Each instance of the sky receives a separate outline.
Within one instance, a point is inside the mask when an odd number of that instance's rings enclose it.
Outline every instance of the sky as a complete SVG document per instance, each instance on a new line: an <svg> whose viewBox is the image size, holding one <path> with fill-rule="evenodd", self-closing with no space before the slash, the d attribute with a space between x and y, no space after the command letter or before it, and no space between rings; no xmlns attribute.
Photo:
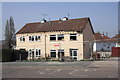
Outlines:
<svg viewBox="0 0 120 80"><path fill-rule="evenodd" d="M99 32L98 31L102 33L104 32L108 32L108 36L111 37L118 33L118 3L116 2L3 2L2 5L2 30L3 36L0 40L3 39L4 39L4 29L6 22L6 20L10 18L11 15L14 19L15 26L16 32L22 28L26 23L39 22L45 17L48 20L50 17L50 20L57 20L64 17L69 13L69 19L79 18L90 17L94 31L97 32ZM44 16L43 15L43 14L47 14Z"/></svg>

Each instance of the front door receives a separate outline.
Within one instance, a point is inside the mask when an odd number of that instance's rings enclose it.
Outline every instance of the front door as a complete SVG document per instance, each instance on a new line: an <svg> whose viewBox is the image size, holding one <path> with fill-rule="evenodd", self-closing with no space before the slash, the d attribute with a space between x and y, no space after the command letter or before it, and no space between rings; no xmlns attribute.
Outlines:
<svg viewBox="0 0 120 80"><path fill-rule="evenodd" d="M72 50L72 55L71 56L72 60L77 60L78 50Z"/></svg>

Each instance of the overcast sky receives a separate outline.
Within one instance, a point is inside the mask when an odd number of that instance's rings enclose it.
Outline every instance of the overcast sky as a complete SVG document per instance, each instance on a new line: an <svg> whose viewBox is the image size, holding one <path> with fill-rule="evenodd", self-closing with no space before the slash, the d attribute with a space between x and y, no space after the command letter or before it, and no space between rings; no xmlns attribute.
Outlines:
<svg viewBox="0 0 120 80"><path fill-rule="evenodd" d="M117 35L118 27L118 3L116 2L16 2L3 2L2 5L2 19L3 35L4 33L4 29L6 22L6 20L10 18L11 15L14 19L15 24L16 32L22 28L26 23L36 22L40 22L43 17L43 14L46 14L46 19L51 18L49 19L54 20L67 16L68 12L70 14L69 18L71 19L73 18L77 18L90 17L93 27L95 32L100 31L101 33L104 32L108 32L109 37L113 37L116 33Z"/></svg>

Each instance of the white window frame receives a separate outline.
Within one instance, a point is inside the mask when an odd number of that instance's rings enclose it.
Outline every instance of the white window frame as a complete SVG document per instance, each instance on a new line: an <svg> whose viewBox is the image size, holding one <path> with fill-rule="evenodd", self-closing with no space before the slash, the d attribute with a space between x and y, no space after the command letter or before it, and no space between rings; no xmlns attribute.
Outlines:
<svg viewBox="0 0 120 80"><path fill-rule="evenodd" d="M35 36L31 36L31 41L35 41Z"/></svg>
<svg viewBox="0 0 120 80"><path fill-rule="evenodd" d="M36 54L31 52L33 51L34 52L34 49L29 49L28 51L28 55L30 58L34 58L33 55Z"/></svg>
<svg viewBox="0 0 120 80"><path fill-rule="evenodd" d="M41 36L34 36L29 36L29 42L30 40L31 42L36 41L41 41L41 40ZM40 37L40 39L38 40L39 37ZM31 37L31 40L30 38ZM37 37L37 40L36 39ZM32 40L33 39L35 40Z"/></svg>
<svg viewBox="0 0 120 80"><path fill-rule="evenodd" d="M63 41L64 39L64 34L58 34L57 37L58 42L59 41ZM63 40L58 40L59 37L63 37Z"/></svg>
<svg viewBox="0 0 120 80"><path fill-rule="evenodd" d="M41 57L41 49L36 49L35 48L35 53L37 58ZM38 52L38 56L36 52L38 51ZM39 51L40 50L40 53Z"/></svg>
<svg viewBox="0 0 120 80"><path fill-rule="evenodd" d="M19 36L19 41L21 42L25 42L25 36L21 36L20 38Z"/></svg>
<svg viewBox="0 0 120 80"><path fill-rule="evenodd" d="M57 39L56 35L54 34L52 35L50 35L50 41L56 41ZM51 40L51 37L55 37L56 39L55 40Z"/></svg>

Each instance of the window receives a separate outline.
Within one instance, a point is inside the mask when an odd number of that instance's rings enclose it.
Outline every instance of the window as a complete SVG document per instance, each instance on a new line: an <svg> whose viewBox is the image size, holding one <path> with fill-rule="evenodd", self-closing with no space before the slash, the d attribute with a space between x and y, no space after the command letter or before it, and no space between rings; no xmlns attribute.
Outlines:
<svg viewBox="0 0 120 80"><path fill-rule="evenodd" d="M29 49L29 53L28 51L29 54L29 57L34 57L34 49Z"/></svg>
<svg viewBox="0 0 120 80"><path fill-rule="evenodd" d="M64 34L58 34L58 40L64 40Z"/></svg>
<svg viewBox="0 0 120 80"><path fill-rule="evenodd" d="M40 41L41 39L41 37L39 36L29 36L29 41Z"/></svg>
<svg viewBox="0 0 120 80"><path fill-rule="evenodd" d="M34 57L34 49L32 49L31 53L32 51L32 57Z"/></svg>
<svg viewBox="0 0 120 80"><path fill-rule="evenodd" d="M78 49L70 49L70 55L73 60L77 60Z"/></svg>
<svg viewBox="0 0 120 80"><path fill-rule="evenodd" d="M40 36L37 36L37 39L38 41L42 39L41 38Z"/></svg>
<svg viewBox="0 0 120 80"><path fill-rule="evenodd" d="M40 49L36 49L36 57L40 57L41 53Z"/></svg>
<svg viewBox="0 0 120 80"><path fill-rule="evenodd" d="M51 57L56 58L56 50L50 50Z"/></svg>
<svg viewBox="0 0 120 80"><path fill-rule="evenodd" d="M34 36L32 36L31 40L34 41Z"/></svg>
<svg viewBox="0 0 120 80"><path fill-rule="evenodd" d="M55 41L56 39L56 35L50 35L50 41Z"/></svg>
<svg viewBox="0 0 120 80"><path fill-rule="evenodd" d="M40 36L35 36L35 41L40 41L41 40Z"/></svg>
<svg viewBox="0 0 120 80"><path fill-rule="evenodd" d="M20 37L20 41L22 41L22 37Z"/></svg>
<svg viewBox="0 0 120 80"><path fill-rule="evenodd" d="M29 41L32 41L32 37L30 35L29 37Z"/></svg>
<svg viewBox="0 0 120 80"><path fill-rule="evenodd" d="M77 35L75 34L70 34L70 40L77 40Z"/></svg>
<svg viewBox="0 0 120 80"><path fill-rule="evenodd" d="M18 39L21 41L25 41L25 37L23 36Z"/></svg>
<svg viewBox="0 0 120 80"><path fill-rule="evenodd" d="M37 41L37 36L35 36L35 41Z"/></svg>
<svg viewBox="0 0 120 80"><path fill-rule="evenodd" d="M64 49L58 49L58 56L60 59L60 55L61 53L63 57L64 55Z"/></svg>
<svg viewBox="0 0 120 80"><path fill-rule="evenodd" d="M29 51L29 57L32 57L31 48Z"/></svg>

